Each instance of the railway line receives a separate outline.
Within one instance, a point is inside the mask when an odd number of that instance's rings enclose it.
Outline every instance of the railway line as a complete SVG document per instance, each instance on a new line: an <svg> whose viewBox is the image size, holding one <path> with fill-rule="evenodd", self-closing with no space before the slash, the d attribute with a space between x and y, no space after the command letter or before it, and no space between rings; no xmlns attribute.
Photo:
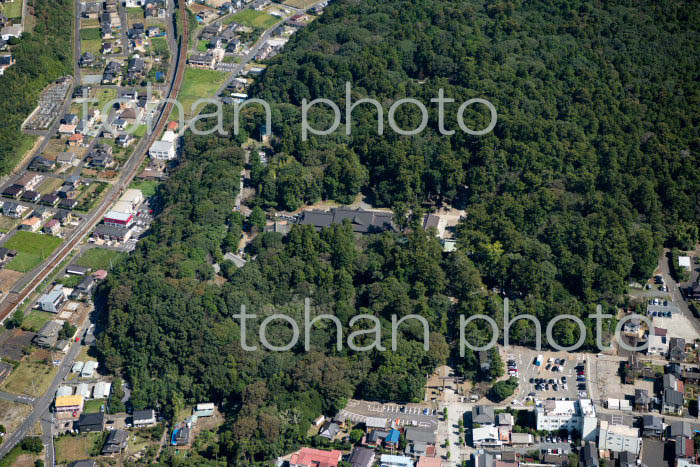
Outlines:
<svg viewBox="0 0 700 467"><path fill-rule="evenodd" d="M68 255L100 221L111 205L115 203L136 175L147 154L147 150L164 129L174 105L172 101L176 99L182 84L187 56L187 43L189 31L186 8L184 0L180 0L177 5L180 12L182 31L179 35L178 46L178 53L176 59L174 76L169 90L167 94L168 99L158 115L158 120L153 131L142 140L125 166L126 171L113 187L108 195L93 212L88 214L84 221L50 257L48 261L40 267L34 278L26 284L22 291L12 297L6 297L5 302L10 302L3 306L0 312L0 325L4 322L43 282L53 270L65 260Z"/></svg>

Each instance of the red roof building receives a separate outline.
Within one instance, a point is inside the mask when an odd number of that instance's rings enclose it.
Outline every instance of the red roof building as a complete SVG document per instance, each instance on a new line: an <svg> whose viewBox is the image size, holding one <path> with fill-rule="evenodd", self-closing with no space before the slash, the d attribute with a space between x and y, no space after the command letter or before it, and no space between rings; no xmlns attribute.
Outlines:
<svg viewBox="0 0 700 467"><path fill-rule="evenodd" d="M341 451L337 450L327 451L309 448L303 448L292 455L290 461L290 467L337 467L341 459L342 455Z"/></svg>

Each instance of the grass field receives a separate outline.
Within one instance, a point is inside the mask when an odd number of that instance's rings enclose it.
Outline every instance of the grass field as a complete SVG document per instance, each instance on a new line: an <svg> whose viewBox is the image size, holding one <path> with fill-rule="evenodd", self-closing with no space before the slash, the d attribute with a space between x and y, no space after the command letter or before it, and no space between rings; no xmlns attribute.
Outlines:
<svg viewBox="0 0 700 467"><path fill-rule="evenodd" d="M4 233L8 232L16 227L22 220L4 216L0 216L0 233Z"/></svg>
<svg viewBox="0 0 700 467"><path fill-rule="evenodd" d="M89 267L94 271L102 269L106 270L110 270L110 261L113 266L127 257L127 253L104 248L95 247L88 250L75 260L75 264L85 267Z"/></svg>
<svg viewBox="0 0 700 467"><path fill-rule="evenodd" d="M25 317L22 323L22 327L27 330L34 332L38 331L42 327L49 321L55 317L55 315L51 313L46 312L37 310L31 310Z"/></svg>
<svg viewBox="0 0 700 467"><path fill-rule="evenodd" d="M21 18L22 14L22 7L23 3L22 0L15 0L10 3L5 3L2 10L4 15L10 18Z"/></svg>
<svg viewBox="0 0 700 467"><path fill-rule="evenodd" d="M151 39L151 45L152 49L155 54L162 54L169 51L168 44L166 39L162 37L155 37Z"/></svg>
<svg viewBox="0 0 700 467"><path fill-rule="evenodd" d="M81 39L81 51L84 53L89 52L95 55L100 55L102 47L102 42L99 38L97 39L91 39L89 40Z"/></svg>
<svg viewBox="0 0 700 467"><path fill-rule="evenodd" d="M80 29L80 40L101 40L100 29L96 27L94 28L86 28Z"/></svg>
<svg viewBox="0 0 700 467"><path fill-rule="evenodd" d="M143 8L127 8L127 14L128 26L131 27L134 23L143 22L145 17Z"/></svg>
<svg viewBox="0 0 700 467"><path fill-rule="evenodd" d="M267 29L277 23L281 19L266 13L251 9L245 9L226 19L226 22L235 22L244 26Z"/></svg>
<svg viewBox="0 0 700 467"><path fill-rule="evenodd" d="M288 0L284 2L284 4L296 8L303 9L308 8L312 5L314 4L315 0Z"/></svg>
<svg viewBox="0 0 700 467"><path fill-rule="evenodd" d="M83 28L99 28L100 24L99 19L95 18L81 18L80 22L80 26Z"/></svg>
<svg viewBox="0 0 700 467"><path fill-rule="evenodd" d="M27 272L40 263L52 253L60 244L62 240L58 237L23 231L19 231L2 246L10 249L14 249L18 251L17 256L7 264L7 268L13 270L23 272Z"/></svg>
<svg viewBox="0 0 700 467"><path fill-rule="evenodd" d="M196 50L200 52L206 52L208 49L208 41L199 39L197 43Z"/></svg>
<svg viewBox="0 0 700 467"><path fill-rule="evenodd" d="M104 114L104 106L110 101L116 99L117 95L117 89L98 89L94 97L98 100L97 107L100 111L100 112Z"/></svg>
<svg viewBox="0 0 700 467"><path fill-rule="evenodd" d="M149 197L154 195L157 187L160 183L156 181L137 181L130 184L129 188L133 188L142 191L144 197Z"/></svg>
<svg viewBox="0 0 700 467"><path fill-rule="evenodd" d="M88 458L90 453L97 441L102 440L102 433L88 433L87 435L73 436L67 435L58 437L55 442L56 460L56 464L66 464L78 460Z"/></svg>
<svg viewBox="0 0 700 467"><path fill-rule="evenodd" d="M85 402L83 412L86 413L96 413L100 412L100 408L104 405L105 401L104 399L99 399L101 400L90 400Z"/></svg>
<svg viewBox="0 0 700 467"><path fill-rule="evenodd" d="M212 70L191 68L189 66L185 71L181 90L178 96L178 100L183 106L186 116L193 116L192 104L201 98L212 98L220 85L224 83L227 77L227 73ZM170 118L177 118L177 113L174 111Z"/></svg>
<svg viewBox="0 0 700 467"><path fill-rule="evenodd" d="M45 393L48 389L57 371L57 367L50 364L48 365L42 362L30 361L23 361L10 375L5 381L1 387L5 391L16 394L25 394L36 397Z"/></svg>
<svg viewBox="0 0 700 467"><path fill-rule="evenodd" d="M31 408L29 405L2 400L0 400L0 425L3 425L6 429L8 433L12 433L20 424L25 417L31 412Z"/></svg>

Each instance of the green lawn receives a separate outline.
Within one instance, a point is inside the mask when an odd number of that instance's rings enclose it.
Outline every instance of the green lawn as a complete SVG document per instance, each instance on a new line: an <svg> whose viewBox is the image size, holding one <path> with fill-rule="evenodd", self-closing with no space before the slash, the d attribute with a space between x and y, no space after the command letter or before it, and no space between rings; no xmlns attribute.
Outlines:
<svg viewBox="0 0 700 467"><path fill-rule="evenodd" d="M100 38L87 40L81 39L81 53L89 52L95 55L100 55L102 48L102 42Z"/></svg>
<svg viewBox="0 0 700 467"><path fill-rule="evenodd" d="M86 28L80 29L80 40L101 40L100 29L97 27L93 28Z"/></svg>
<svg viewBox="0 0 700 467"><path fill-rule="evenodd" d="M163 54L167 51L169 54L169 49L168 44L166 39L162 37L155 37L151 39L151 45L152 49L155 54Z"/></svg>
<svg viewBox="0 0 700 467"><path fill-rule="evenodd" d="M138 181L130 184L129 188L133 188L142 191L144 197L149 197L154 195L159 182L155 181Z"/></svg>
<svg viewBox="0 0 700 467"><path fill-rule="evenodd" d="M3 14L9 18L21 18L22 14L22 7L23 3L22 0L15 0L10 3L4 4L3 10Z"/></svg>
<svg viewBox="0 0 700 467"><path fill-rule="evenodd" d="M143 8L127 8L127 17L129 26L136 22L143 22L145 17ZM124 27L124 25L121 26Z"/></svg>
<svg viewBox="0 0 700 467"><path fill-rule="evenodd" d="M186 116L193 116L192 104L200 98L213 98L217 90L225 81L227 77L227 73L212 70L192 68L188 67L185 71L181 90L178 96L178 101L183 105ZM176 112L173 112L174 117L177 117ZM200 106L196 111L202 110Z"/></svg>
<svg viewBox="0 0 700 467"><path fill-rule="evenodd" d="M272 15L252 9L245 9L226 19L226 23L235 22L244 26L267 29L277 23L280 19Z"/></svg>
<svg viewBox="0 0 700 467"><path fill-rule="evenodd" d="M110 261L113 266L127 257L127 253L98 247L95 247L88 250L79 257L75 262L77 265L91 268L93 271L101 269L108 270L110 269Z"/></svg>
<svg viewBox="0 0 700 467"><path fill-rule="evenodd" d="M62 239L57 237L24 231L19 231L2 246L19 251L17 256L8 263L7 268L13 270L21 272L27 272L40 263L52 253L61 243Z"/></svg>
<svg viewBox="0 0 700 467"><path fill-rule="evenodd" d="M90 400L85 402L84 404L84 408L83 412L86 413L96 413L100 412L100 408L104 405L105 401L105 399L98 399L96 400Z"/></svg>
<svg viewBox="0 0 700 467"><path fill-rule="evenodd" d="M196 50L200 52L206 52L208 49L208 41L202 40L198 40Z"/></svg>
<svg viewBox="0 0 700 467"><path fill-rule="evenodd" d="M34 332L38 331L42 327L49 321L55 317L55 314L37 310L31 310L25 317L22 323L22 328Z"/></svg>

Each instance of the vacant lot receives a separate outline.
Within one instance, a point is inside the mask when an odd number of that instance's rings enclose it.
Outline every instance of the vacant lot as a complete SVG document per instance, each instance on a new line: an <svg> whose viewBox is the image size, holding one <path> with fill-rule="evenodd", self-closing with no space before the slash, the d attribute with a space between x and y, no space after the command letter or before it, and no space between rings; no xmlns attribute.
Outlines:
<svg viewBox="0 0 700 467"><path fill-rule="evenodd" d="M182 104L186 116L191 116L195 114L192 111L192 106L199 98L209 98L213 97L219 86L225 82L227 75L226 73L212 70L189 68L185 69L184 80L177 100ZM175 111L171 114L171 118L176 119L178 115Z"/></svg>
<svg viewBox="0 0 700 467"><path fill-rule="evenodd" d="M7 264L7 268L17 271L26 272L30 270L39 264L53 252L60 244L62 240L58 237L23 231L19 231L2 246L19 251L17 256Z"/></svg>
<svg viewBox="0 0 700 467"><path fill-rule="evenodd" d="M81 51L84 53L89 52L96 56L101 54L102 43L101 39L91 39L87 40L85 39L81 39ZM94 29L99 31L96 27Z"/></svg>
<svg viewBox="0 0 700 467"><path fill-rule="evenodd" d="M36 332L44 326L47 322L55 317L54 313L50 313L38 310L32 310L26 315L22 324L23 328Z"/></svg>
<svg viewBox="0 0 700 467"><path fill-rule="evenodd" d="M7 269L2 269L0 272L0 290L3 294L7 294L17 282L24 274L20 272Z"/></svg>
<svg viewBox="0 0 700 467"><path fill-rule="evenodd" d="M17 219L9 217L4 216L0 216L0 233L6 233L15 228L21 221L21 219Z"/></svg>
<svg viewBox="0 0 700 467"><path fill-rule="evenodd" d="M95 247L88 250L79 257L75 262L77 265L90 268L94 271L99 269L110 270L110 265L114 266L128 255L123 252L102 248Z"/></svg>
<svg viewBox="0 0 700 467"><path fill-rule="evenodd" d="M74 436L67 435L57 438L55 442L56 460L56 464L66 464L78 460L88 458L90 453L97 441L102 440L102 433L90 433L86 435Z"/></svg>
<svg viewBox="0 0 700 467"><path fill-rule="evenodd" d="M16 394L25 394L34 397L40 396L46 392L58 369L52 365L34 361L25 361L20 364L10 375L6 381L1 385L3 390Z"/></svg>
<svg viewBox="0 0 700 467"><path fill-rule="evenodd" d="M309 7L314 4L314 0L288 0L283 3L287 5L291 6L295 8L300 8L304 9Z"/></svg>
<svg viewBox="0 0 700 467"><path fill-rule="evenodd" d="M267 29L277 23L281 19L266 13L251 9L245 9L227 19L227 22L232 21L245 26Z"/></svg>
<svg viewBox="0 0 700 467"><path fill-rule="evenodd" d="M8 433L12 433L19 425L26 416L31 412L31 408L29 405L25 404L11 402L4 400L0 400L0 425L3 425L6 429Z"/></svg>
<svg viewBox="0 0 700 467"><path fill-rule="evenodd" d="M23 3L22 0L15 0L9 3L5 3L2 10L3 14L9 18L21 18L22 14L22 7Z"/></svg>
<svg viewBox="0 0 700 467"><path fill-rule="evenodd" d="M129 188L139 189L143 194L144 197L149 197L154 195L157 187L160 183L156 181L138 181L130 184Z"/></svg>
<svg viewBox="0 0 700 467"><path fill-rule="evenodd" d="M91 28L86 28L80 29L80 40L101 40L100 28L96 27Z"/></svg>

